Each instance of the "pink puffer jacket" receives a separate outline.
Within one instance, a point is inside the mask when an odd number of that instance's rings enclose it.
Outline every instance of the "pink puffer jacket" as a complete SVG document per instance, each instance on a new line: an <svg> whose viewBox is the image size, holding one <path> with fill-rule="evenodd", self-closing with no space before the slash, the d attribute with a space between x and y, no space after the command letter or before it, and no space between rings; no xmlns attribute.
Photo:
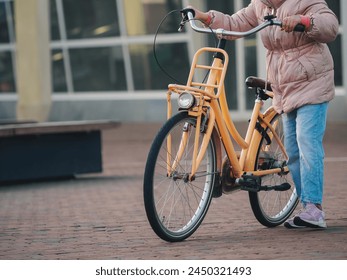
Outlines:
<svg viewBox="0 0 347 280"><path fill-rule="evenodd" d="M271 14L274 7L278 19L282 19L288 16L297 14L310 16L313 20L314 26L309 32L296 32L286 33L276 26L269 27L261 31L261 36L263 43L267 50L268 79L272 84L274 95L273 105L278 113L289 112L306 104L316 104L330 101L335 95L333 60L326 43L334 40L338 33L339 24L336 16L328 7L324 0L252 0L249 6L230 16L216 11L211 11L213 19L212 28L222 28L226 30L246 31L262 22L265 15Z"/></svg>

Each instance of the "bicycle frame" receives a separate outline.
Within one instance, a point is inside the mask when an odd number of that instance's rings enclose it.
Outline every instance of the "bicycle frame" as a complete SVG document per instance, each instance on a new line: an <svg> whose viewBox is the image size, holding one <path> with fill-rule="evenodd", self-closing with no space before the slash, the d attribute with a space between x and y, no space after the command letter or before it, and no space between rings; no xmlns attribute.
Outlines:
<svg viewBox="0 0 347 280"><path fill-rule="evenodd" d="M235 126L229 113L224 85L224 81L229 60L228 55L225 50L218 48L209 48L205 47L198 50L194 56L189 75L188 80L186 85L169 84L167 94L168 118L172 117L172 102L171 97L172 93L180 94L183 92L188 92L196 96L197 104L187 111L189 115L197 117L196 127L200 128L204 118L208 118L207 128L200 145L200 129L196 129L192 161L192 169L188 180L194 180L195 174L200 164L208 146L209 141L213 136L217 145L217 170L221 171L222 159L222 155L221 142L229 159L233 178L240 178L243 174L251 172L254 176L263 176L283 172L288 172L288 167L263 170L254 170L255 162L259 143L262 137L261 133L256 128L257 122L264 128L268 127L271 133L270 138L278 142L279 146L286 157L288 159L285 149L275 130L275 125L270 124L273 117L277 114L272 106L263 113L261 111L263 101L259 99L256 100L245 138L240 135ZM187 131L183 131L180 146L175 158L172 162L171 145L170 137L167 142L167 171L169 175L176 167L183 153L187 143ZM199 83L192 81L197 69L201 69L210 70L206 83ZM207 53L215 53L212 65L207 65L199 64L200 55ZM241 150L240 156L237 155L233 144L232 139L240 146Z"/></svg>

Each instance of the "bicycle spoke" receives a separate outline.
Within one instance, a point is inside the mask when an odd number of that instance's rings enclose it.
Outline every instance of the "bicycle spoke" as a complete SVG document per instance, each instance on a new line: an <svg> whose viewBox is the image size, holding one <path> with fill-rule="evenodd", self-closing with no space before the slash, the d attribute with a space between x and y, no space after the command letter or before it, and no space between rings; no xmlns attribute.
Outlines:
<svg viewBox="0 0 347 280"><path fill-rule="evenodd" d="M182 113L175 116L159 134L155 144L152 149L153 157L148 159L146 169L145 176L151 179L149 184L143 186L148 189L148 194L145 194L145 204L147 215L154 231L161 237L166 240L175 240L185 238L193 233L199 225L204 217L212 199L212 191L214 183L214 178L217 173L213 143L209 143L206 153L197 170L195 176L191 179L193 149L194 149L195 128L194 124L196 120L195 118L186 116L186 113ZM166 140L170 135L170 150L169 152ZM184 144L181 143L182 133L189 133L184 136ZM187 127L186 123L190 124L189 129L182 130L183 126ZM171 158L171 162L168 162L168 158Z"/></svg>

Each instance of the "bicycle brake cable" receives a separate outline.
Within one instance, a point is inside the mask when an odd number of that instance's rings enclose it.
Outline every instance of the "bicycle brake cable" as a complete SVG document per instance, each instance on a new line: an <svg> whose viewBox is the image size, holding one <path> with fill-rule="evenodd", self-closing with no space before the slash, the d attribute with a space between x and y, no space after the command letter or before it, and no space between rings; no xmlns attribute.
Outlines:
<svg viewBox="0 0 347 280"><path fill-rule="evenodd" d="M179 10L173 10L166 14L165 16L161 21L159 24L155 33L153 45L153 52L154 58L158 66L163 73L167 76L174 81L179 84L183 84L180 82L172 76L163 68L159 62L156 52L156 42L159 31L162 25L169 15L170 15L176 12L179 12Z"/></svg>
<svg viewBox="0 0 347 280"><path fill-rule="evenodd" d="M153 45L153 53L156 63L162 72L168 77L174 81L179 84L183 84L167 72L160 63L157 56L156 51L156 42L159 31L162 25L167 18L167 17L176 12L180 12L180 10L173 10L168 13L165 16L161 21L159 24L155 33ZM182 30L184 26L185 23L190 21L189 19L185 19L183 18L180 24L179 30ZM218 37L210 26L208 28L212 31L211 33L213 34L215 39L216 39L216 47L217 45L217 41ZM203 80L203 82L205 82L207 78L209 71L208 71L205 76Z"/></svg>

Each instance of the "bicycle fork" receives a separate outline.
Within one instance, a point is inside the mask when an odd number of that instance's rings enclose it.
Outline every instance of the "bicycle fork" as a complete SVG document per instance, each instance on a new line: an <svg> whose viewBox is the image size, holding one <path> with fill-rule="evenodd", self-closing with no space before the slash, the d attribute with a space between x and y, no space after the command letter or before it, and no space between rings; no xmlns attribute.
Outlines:
<svg viewBox="0 0 347 280"><path fill-rule="evenodd" d="M207 114L203 114L201 110L201 113L197 113L193 112L192 114L196 116L196 119L193 150L191 171L189 175L185 180L193 181L195 177L197 171L206 152L212 133L214 126L215 118L215 114L211 111ZM181 159L185 152L189 141L189 136L192 124L185 123L183 127L179 147L174 160L172 162L172 150L171 135L169 135L167 143L167 171L169 175L173 173L177 168L180 163ZM201 143L200 142L200 132L204 132ZM208 119L207 129L205 126Z"/></svg>

